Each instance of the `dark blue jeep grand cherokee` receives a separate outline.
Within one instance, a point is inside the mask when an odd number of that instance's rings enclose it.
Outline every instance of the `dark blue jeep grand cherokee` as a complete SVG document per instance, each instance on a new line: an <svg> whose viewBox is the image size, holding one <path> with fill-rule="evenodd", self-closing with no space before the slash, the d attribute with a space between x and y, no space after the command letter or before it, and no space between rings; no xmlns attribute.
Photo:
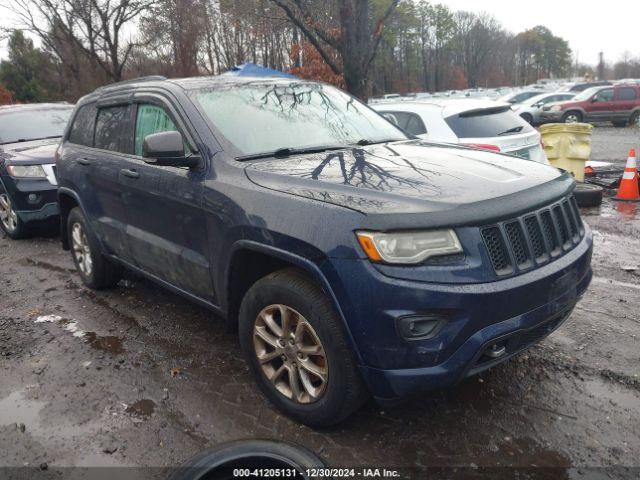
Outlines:
<svg viewBox="0 0 640 480"><path fill-rule="evenodd" d="M592 236L581 220L573 197L574 179L550 167L484 151L425 143L408 137L361 102L332 87L318 83L279 79L199 78L174 80L152 77L101 88L80 101L60 147L58 170L64 248L70 248L81 278L91 289L115 286L124 266L215 311L239 331L241 347L261 389L276 406L298 421L315 426L337 423L358 408L371 392L379 402L390 403L414 393L445 387L509 358L546 336L565 320L589 284Z"/></svg>

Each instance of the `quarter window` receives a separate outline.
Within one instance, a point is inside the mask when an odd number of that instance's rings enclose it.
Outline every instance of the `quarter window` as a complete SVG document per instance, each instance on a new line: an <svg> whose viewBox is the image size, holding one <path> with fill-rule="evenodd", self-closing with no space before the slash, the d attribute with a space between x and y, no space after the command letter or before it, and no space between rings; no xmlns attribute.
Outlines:
<svg viewBox="0 0 640 480"><path fill-rule="evenodd" d="M120 106L103 108L99 110L96 122L95 137L95 148L113 151L123 153L130 153L131 147L131 127L130 123L131 113L131 107L127 105L125 106Z"/></svg>
<svg viewBox="0 0 640 480"><path fill-rule="evenodd" d="M95 104L88 104L80 107L73 121L70 131L68 141L80 145L91 147L93 147L94 133L96 114L97 113Z"/></svg>
<svg viewBox="0 0 640 480"><path fill-rule="evenodd" d="M618 99L622 101L636 100L637 98L637 94L636 89L632 88L621 88L619 91L618 95Z"/></svg>
<svg viewBox="0 0 640 480"><path fill-rule="evenodd" d="M140 104L138 108L136 124L135 141L135 154L142 157L142 147L145 137L152 134L169 131L178 131L174 123L162 107L148 104Z"/></svg>
<svg viewBox="0 0 640 480"><path fill-rule="evenodd" d="M399 127L404 131L412 135L419 135L426 134L427 130L421 118L417 114L409 112L394 111L392 112L384 112L383 116Z"/></svg>

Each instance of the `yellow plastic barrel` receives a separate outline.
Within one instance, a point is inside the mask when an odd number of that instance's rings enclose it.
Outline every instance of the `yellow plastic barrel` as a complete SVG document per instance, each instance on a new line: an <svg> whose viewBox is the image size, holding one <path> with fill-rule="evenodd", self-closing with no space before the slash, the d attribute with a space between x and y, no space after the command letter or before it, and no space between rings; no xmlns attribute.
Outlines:
<svg viewBox="0 0 640 480"><path fill-rule="evenodd" d="M568 171L572 173L577 181L584 182L584 176L585 164L589 159L591 151L591 137L593 126L589 124L581 123L570 123L568 124L546 124L540 127L540 130L545 151L551 165Z"/></svg>

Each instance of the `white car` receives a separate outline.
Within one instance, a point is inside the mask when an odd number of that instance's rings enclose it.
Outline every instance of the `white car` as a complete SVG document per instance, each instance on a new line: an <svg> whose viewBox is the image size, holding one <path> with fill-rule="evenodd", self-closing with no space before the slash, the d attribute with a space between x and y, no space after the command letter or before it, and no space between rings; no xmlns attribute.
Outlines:
<svg viewBox="0 0 640 480"><path fill-rule="evenodd" d="M554 92L550 93L545 93L532 97L521 103L515 104L511 108L525 120L532 125L539 125L542 121L540 114L544 106L551 103L556 102L570 100L577 95L575 92Z"/></svg>
<svg viewBox="0 0 640 480"><path fill-rule="evenodd" d="M528 89L524 90L517 90L507 94L499 98L498 101L513 104L524 102L528 99L543 93L540 89Z"/></svg>
<svg viewBox="0 0 640 480"><path fill-rule="evenodd" d="M408 133L433 142L457 144L486 149L517 156L525 159L548 164L548 160L542 146L539 132L511 110L511 104L487 100L465 99L450 99L448 100L414 101L377 104L372 107L390 121Z"/></svg>

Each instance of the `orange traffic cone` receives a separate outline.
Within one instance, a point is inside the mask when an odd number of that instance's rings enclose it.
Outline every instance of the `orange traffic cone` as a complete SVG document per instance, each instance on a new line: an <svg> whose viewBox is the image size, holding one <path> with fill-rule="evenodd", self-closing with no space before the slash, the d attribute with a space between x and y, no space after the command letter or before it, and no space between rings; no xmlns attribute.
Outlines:
<svg viewBox="0 0 640 480"><path fill-rule="evenodd" d="M617 195L613 198L616 200L629 201L640 201L640 194L638 182L638 173L635 149L631 149L629 155L626 166Z"/></svg>

